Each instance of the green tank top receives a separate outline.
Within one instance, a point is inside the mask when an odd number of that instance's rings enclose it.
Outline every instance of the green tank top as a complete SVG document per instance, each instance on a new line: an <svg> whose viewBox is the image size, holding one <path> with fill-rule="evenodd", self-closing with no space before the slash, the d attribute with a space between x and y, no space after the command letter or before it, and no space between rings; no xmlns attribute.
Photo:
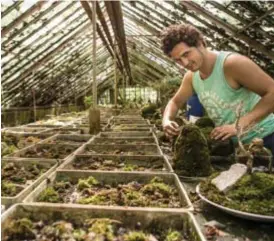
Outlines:
<svg viewBox="0 0 274 241"><path fill-rule="evenodd" d="M226 124L231 124L235 123L236 117L236 108L243 100L242 116L252 110L261 97L255 93L243 87L236 90L231 87L226 81L223 69L224 62L226 58L232 52L217 52L217 58L212 72L210 76L203 80L200 77L199 71L194 73L192 82L194 90L197 94L200 101L206 110L210 118L214 121L216 126L220 126ZM270 114L252 128L242 139L243 143L248 143L255 137L262 138L274 132L274 114ZM233 141L237 143L237 139L234 136Z"/></svg>

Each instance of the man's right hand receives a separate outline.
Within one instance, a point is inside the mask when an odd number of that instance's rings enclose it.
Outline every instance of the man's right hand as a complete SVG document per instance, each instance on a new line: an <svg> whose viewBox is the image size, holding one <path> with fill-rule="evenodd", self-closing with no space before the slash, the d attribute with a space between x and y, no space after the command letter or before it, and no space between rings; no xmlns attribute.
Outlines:
<svg viewBox="0 0 274 241"><path fill-rule="evenodd" d="M171 138L175 136L179 135L179 126L175 121L165 120L164 119L162 126L163 124L163 128L165 135L169 138Z"/></svg>

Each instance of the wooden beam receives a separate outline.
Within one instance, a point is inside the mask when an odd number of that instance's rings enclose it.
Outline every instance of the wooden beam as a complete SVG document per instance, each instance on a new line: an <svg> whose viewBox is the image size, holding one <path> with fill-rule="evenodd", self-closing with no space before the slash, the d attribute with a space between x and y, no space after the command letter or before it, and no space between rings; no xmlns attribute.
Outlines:
<svg viewBox="0 0 274 241"><path fill-rule="evenodd" d="M96 24L96 28L98 32L98 34L102 40L102 41L107 48L112 57L114 57L113 49L109 46L109 44L105 38L99 25L100 24ZM93 13L90 7L88 2L86 1L80 1L82 6L84 9L86 13L91 21L92 23L92 19ZM121 63L119 60L118 66L121 71L122 71L123 68Z"/></svg>
<svg viewBox="0 0 274 241"><path fill-rule="evenodd" d="M185 1L183 1L180 3L189 9L193 10L198 13L200 14L212 22L213 22L218 26L232 33L232 34L236 34L237 33L237 29L229 24L224 22L219 18L218 17L213 15L203 8L201 7L197 4L193 2ZM267 56L271 59L274 60L274 53L266 49L263 45L256 41L243 34L239 34L237 37L245 42L255 49L256 49L261 52Z"/></svg>
<svg viewBox="0 0 274 241"><path fill-rule="evenodd" d="M115 36L115 38L118 44L122 57L126 71L130 79L130 82L132 82L132 79L128 57L126 41L125 36L124 26L122 10L120 1L117 2L113 1L105 1L105 5L112 25Z"/></svg>
<svg viewBox="0 0 274 241"><path fill-rule="evenodd" d="M5 46L9 41L13 40L16 36L20 34L26 29L27 29L28 26L34 24L38 21L41 20L42 17L53 10L53 9L61 3L61 1L57 1L53 2L51 6L44 11L42 12L35 18L29 22L28 23L26 26L21 28L17 31L15 31L9 35L9 38L2 43L2 46ZM19 0L18 2L20 2ZM2 17L3 19L3 16Z"/></svg>
<svg viewBox="0 0 274 241"><path fill-rule="evenodd" d="M40 10L42 6L47 2L45 1L39 1L39 2L35 4L13 21L6 26L1 30L1 37L4 37L9 31L13 29L19 24L26 18L38 10Z"/></svg>
<svg viewBox="0 0 274 241"><path fill-rule="evenodd" d="M41 52L37 52L44 46L41 46L41 45L37 47L35 52L32 54L36 54L31 58L28 58L28 61L24 62L25 63L18 67L18 62L20 63L20 61L19 61L15 64L7 68L3 71L2 78L6 81L12 76L18 72L20 71L24 71L25 66L26 67L37 60L39 57L52 49L52 45L48 44L45 49L44 48ZM68 36L64 34L54 41L51 38L51 40L53 43L60 42ZM88 21L83 21L85 22L81 22L75 27L70 31L72 32L80 28L82 28L80 27ZM70 37L66 38L68 39L72 38ZM63 41L66 42L67 40ZM6 74L10 73L9 74L9 75ZM77 30L76 32L78 32Z"/></svg>
<svg viewBox="0 0 274 241"><path fill-rule="evenodd" d="M18 42L14 44L9 48L5 49L5 52L11 52L16 48L19 46L23 46L22 43L33 36L42 29L39 27L30 33L26 34L26 36L22 38ZM60 17L60 15L75 4L75 2L72 2L70 5L65 7L65 8L58 12L53 16L49 19L43 23L43 28L45 28L47 24L48 24L54 20L56 18ZM26 51L33 48L32 47L34 43L32 42L20 49L20 51L15 54L14 58L18 57L25 51ZM69 15L60 21L64 22L76 13L74 11L73 13ZM45 44L45 42L43 42L37 46L33 51L35 51ZM13 59L11 59L11 60L3 64L2 67L3 68ZM45 36L48 36L48 34L47 34L40 36L39 40ZM35 46L39 43L35 42ZM5 55L1 55L2 59ZM80 9L79 7L76 11Z"/></svg>
<svg viewBox="0 0 274 241"><path fill-rule="evenodd" d="M114 49L114 44L107 24L98 2L96 2L96 11L100 22L108 40L113 52L115 53L116 58L118 62L118 67L122 73L123 71L123 66L121 61L115 48ZM114 55L111 56L114 58Z"/></svg>
<svg viewBox="0 0 274 241"><path fill-rule="evenodd" d="M268 11L258 18L257 18L242 28L238 30L228 38L222 41L218 46L219 47L229 40L234 37L236 37L242 32L249 28L256 23L260 21L264 18L269 15L273 12L274 12L274 7L268 10ZM273 36L272 41L274 38Z"/></svg>
<svg viewBox="0 0 274 241"><path fill-rule="evenodd" d="M228 6L225 7L221 4L216 1L207 1L207 3L208 3L220 10L236 19L242 23L242 24L249 25L251 23L252 23L249 27L255 23L255 20L257 23L257 18L253 21L249 21L235 13L235 12L228 9ZM274 37L271 35L266 31L265 31L259 27L257 27L256 26L255 31L258 32L264 36L271 39L273 41L274 41ZM231 4L233 1L230 2L230 3ZM266 14L269 15L269 13Z"/></svg>
<svg viewBox="0 0 274 241"><path fill-rule="evenodd" d="M60 50L74 38L80 34L81 34L85 31L90 27L90 24L86 24L78 30L71 36L62 43L48 53L47 54L24 71L17 80L18 81L25 78L28 74L35 70L39 67L45 62L51 58L53 54ZM9 76L10 78L13 74ZM18 68L17 71L19 71Z"/></svg>

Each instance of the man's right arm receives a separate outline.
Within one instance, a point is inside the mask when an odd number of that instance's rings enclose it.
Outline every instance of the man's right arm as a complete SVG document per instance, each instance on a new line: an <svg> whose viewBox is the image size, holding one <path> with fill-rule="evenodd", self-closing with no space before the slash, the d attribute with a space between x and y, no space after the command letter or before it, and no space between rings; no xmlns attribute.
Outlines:
<svg viewBox="0 0 274 241"><path fill-rule="evenodd" d="M178 132L179 132L177 123L173 121L175 118L179 109L180 109L182 105L186 103L189 98L193 95L192 78L192 72L188 71L184 76L180 87L176 93L168 103L165 109L163 119L163 128L165 132L166 135L170 137L178 134Z"/></svg>

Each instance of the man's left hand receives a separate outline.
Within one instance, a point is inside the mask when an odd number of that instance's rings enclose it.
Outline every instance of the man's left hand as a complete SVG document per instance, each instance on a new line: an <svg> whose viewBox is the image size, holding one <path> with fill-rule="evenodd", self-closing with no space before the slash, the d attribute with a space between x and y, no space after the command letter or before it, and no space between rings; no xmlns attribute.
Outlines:
<svg viewBox="0 0 274 241"><path fill-rule="evenodd" d="M211 138L216 140L218 139L225 140L231 137L236 135L237 131L235 127L235 124L230 124L232 125L225 125L214 128L211 133Z"/></svg>

